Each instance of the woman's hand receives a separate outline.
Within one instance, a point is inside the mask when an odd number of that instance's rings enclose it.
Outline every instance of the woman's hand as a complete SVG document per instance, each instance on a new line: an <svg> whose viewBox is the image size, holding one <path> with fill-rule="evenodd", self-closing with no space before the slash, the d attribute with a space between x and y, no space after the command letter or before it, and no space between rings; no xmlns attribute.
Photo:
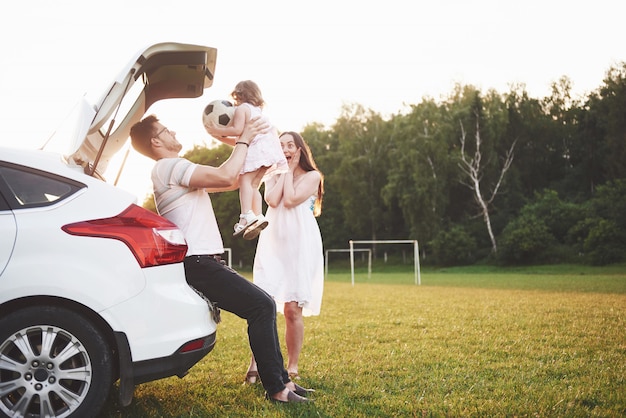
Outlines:
<svg viewBox="0 0 626 418"><path fill-rule="evenodd" d="M293 173L295 169L299 166L299 161L301 153L301 148L298 148L294 153L289 161L289 170Z"/></svg>

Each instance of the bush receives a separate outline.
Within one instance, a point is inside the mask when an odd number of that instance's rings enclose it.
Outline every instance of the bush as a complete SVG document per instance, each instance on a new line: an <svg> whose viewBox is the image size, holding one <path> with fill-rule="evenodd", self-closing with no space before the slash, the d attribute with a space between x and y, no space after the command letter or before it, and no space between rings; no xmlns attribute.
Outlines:
<svg viewBox="0 0 626 418"><path fill-rule="evenodd" d="M620 229L614 221L610 220L600 219L595 226L591 228L587 237L584 242L584 248L588 255L591 264L596 265L604 265L619 262L626 259L626 233Z"/></svg>
<svg viewBox="0 0 626 418"><path fill-rule="evenodd" d="M543 220L538 218L534 215L523 214L508 224L503 231L498 253L498 260L506 264L521 264L542 263L550 259L549 249L557 244L557 240L550 232Z"/></svg>
<svg viewBox="0 0 626 418"><path fill-rule="evenodd" d="M537 194L535 202L527 205L522 209L521 214L533 215L542 221L557 241L563 243L570 228L579 221L584 218L584 212L580 210L580 207L574 203L562 201L558 196L557 192L552 190L546 190L541 194Z"/></svg>
<svg viewBox="0 0 626 418"><path fill-rule="evenodd" d="M465 265L472 264L476 261L476 243L474 239L463 227L456 225L448 231L440 231L435 238L429 244L432 250L436 263L443 266Z"/></svg>
<svg viewBox="0 0 626 418"><path fill-rule="evenodd" d="M580 211L585 217L568 230L567 242L574 246L578 252L584 255L586 262L595 265L603 265L626 260L626 221L623 215L626 211L626 180L617 180L598 187L596 194L590 201L580 207Z"/></svg>

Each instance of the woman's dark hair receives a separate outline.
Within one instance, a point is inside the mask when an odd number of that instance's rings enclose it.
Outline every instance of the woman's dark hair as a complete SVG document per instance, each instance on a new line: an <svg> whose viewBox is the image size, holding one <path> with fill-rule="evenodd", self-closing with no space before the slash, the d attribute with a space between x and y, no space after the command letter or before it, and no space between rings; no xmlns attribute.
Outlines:
<svg viewBox="0 0 626 418"><path fill-rule="evenodd" d="M290 135L294 140L296 147L302 150L299 162L299 166L305 171L317 171L320 175L320 182L318 187L318 191L313 211L315 216L319 216L321 214L324 189L323 182L324 184L324 177L322 172L318 168L313 158L310 148L303 138L300 134L292 131L281 132L280 137L284 135Z"/></svg>

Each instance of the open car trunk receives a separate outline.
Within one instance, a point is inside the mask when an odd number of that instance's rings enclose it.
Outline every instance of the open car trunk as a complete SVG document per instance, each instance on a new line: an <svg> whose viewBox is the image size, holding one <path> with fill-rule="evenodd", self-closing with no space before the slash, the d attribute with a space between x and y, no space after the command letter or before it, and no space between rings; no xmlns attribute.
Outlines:
<svg viewBox="0 0 626 418"><path fill-rule="evenodd" d="M84 102L81 109L78 125L75 130L75 150L67 157L68 163L82 166L86 173L101 178L110 160L124 145L128 139L130 128L143 117L150 106L159 100L175 98L196 98L202 96L204 89L212 85L216 62L217 49L209 47L176 43L159 43L140 51L106 89L100 100L94 106Z"/></svg>

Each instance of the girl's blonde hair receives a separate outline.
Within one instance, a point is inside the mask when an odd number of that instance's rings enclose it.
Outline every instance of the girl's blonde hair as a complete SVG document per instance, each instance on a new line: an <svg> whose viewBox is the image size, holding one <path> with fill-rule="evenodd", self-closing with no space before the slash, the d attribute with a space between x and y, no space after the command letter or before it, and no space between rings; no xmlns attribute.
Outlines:
<svg viewBox="0 0 626 418"><path fill-rule="evenodd" d="M250 80L246 80L238 83L233 91L231 95L234 100L239 103L248 103L254 106L263 107L265 103L262 96L261 91L257 84Z"/></svg>

